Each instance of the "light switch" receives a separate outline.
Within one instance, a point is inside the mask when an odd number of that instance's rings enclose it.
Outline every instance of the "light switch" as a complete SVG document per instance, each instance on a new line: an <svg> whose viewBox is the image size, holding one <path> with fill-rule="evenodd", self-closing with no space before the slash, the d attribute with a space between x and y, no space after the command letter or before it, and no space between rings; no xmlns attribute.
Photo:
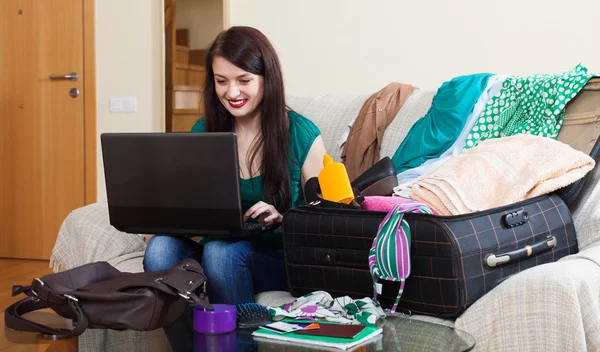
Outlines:
<svg viewBox="0 0 600 352"><path fill-rule="evenodd" d="M122 108L123 102L122 104L122 99L116 98L110 98L110 111L111 113L118 112L122 112Z"/></svg>
<svg viewBox="0 0 600 352"><path fill-rule="evenodd" d="M123 112L136 112L136 98L134 97L126 97L128 98L123 98L123 102L122 109L123 107Z"/></svg>
<svg viewBox="0 0 600 352"><path fill-rule="evenodd" d="M136 112L136 105L137 101L136 97L110 97L110 112L113 113L132 112Z"/></svg>

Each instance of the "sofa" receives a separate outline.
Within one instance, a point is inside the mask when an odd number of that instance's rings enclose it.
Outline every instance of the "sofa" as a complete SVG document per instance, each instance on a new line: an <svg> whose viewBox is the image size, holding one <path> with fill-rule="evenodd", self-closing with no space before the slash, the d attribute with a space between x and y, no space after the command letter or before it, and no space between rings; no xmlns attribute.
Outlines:
<svg viewBox="0 0 600 352"><path fill-rule="evenodd" d="M600 208L596 205L600 204L600 168L595 168L586 180L585 186L572 209L580 252L566 257L554 263L537 266L509 278L479 300L456 320L445 320L427 316L412 315L412 318L452 326L470 333L477 340L475 351L600 351ZM95 261L107 261L123 272L142 272L142 260L148 236L122 233L110 226L106 202L98 202L72 211L63 222L51 257L51 266L55 271L64 270ZM288 96L289 106L310 119L320 128L328 152L335 160L340 161L340 138L350 122L356 117L363 103L372 94L323 94L307 97ZM169 351L164 332L160 329L148 332L101 330L87 330L79 339L79 351ZM381 157L392 155L415 121L426 113L436 91L417 90L409 98L385 132L381 149ZM256 296L257 301L265 305L280 305L295 299L287 292L264 292Z"/></svg>

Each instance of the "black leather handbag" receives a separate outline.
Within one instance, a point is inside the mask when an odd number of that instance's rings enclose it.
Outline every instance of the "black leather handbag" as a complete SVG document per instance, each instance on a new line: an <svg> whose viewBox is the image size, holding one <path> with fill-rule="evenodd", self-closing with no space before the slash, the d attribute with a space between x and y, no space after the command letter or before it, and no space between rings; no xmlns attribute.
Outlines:
<svg viewBox="0 0 600 352"><path fill-rule="evenodd" d="M188 304L199 304L208 309L213 309L205 299L206 289L206 278L202 268L198 262L192 259L185 259L173 267L165 271L133 273L123 273L106 262L91 263L62 272L50 274L33 280L30 286L13 286L12 296L22 293L29 296L13 304L5 310L5 326L15 330L35 332L63 337L71 337L80 335L88 328L106 328L118 330L131 329L141 331L153 330L167 325L182 315ZM22 314L49 307L64 318L73 319L74 329L57 329L25 319Z"/></svg>

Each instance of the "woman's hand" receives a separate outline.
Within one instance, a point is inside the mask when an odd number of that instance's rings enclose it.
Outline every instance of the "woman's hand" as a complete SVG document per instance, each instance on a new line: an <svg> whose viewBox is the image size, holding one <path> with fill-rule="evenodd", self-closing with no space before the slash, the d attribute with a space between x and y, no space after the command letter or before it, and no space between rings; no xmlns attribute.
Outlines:
<svg viewBox="0 0 600 352"><path fill-rule="evenodd" d="M250 207L243 217L245 222L249 218L259 218L259 223L266 225L277 224L281 224L283 217L276 209L273 205L260 201L251 207Z"/></svg>

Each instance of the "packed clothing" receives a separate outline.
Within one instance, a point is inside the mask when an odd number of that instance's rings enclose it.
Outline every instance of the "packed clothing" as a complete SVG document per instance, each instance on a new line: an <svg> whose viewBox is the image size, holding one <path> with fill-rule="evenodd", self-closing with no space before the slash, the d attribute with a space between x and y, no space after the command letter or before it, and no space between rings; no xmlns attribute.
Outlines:
<svg viewBox="0 0 600 352"><path fill-rule="evenodd" d="M398 145L391 159L396 169L398 184L393 190L394 196L412 199L425 203L441 215L455 215L488 209L531 197L541 191L548 193L583 178L594 166L594 160L582 153L577 153L569 146L550 143L557 138L563 124L567 104L578 95L591 78L598 76L580 64L560 74L534 74L527 76L512 76L489 73L480 73L460 76L443 83L436 92L426 113L417 119L401 141L395 141ZM367 133L361 126L375 125L376 111L388 111L384 125L390 126L397 122L393 119L403 118L401 102L410 101L410 96L419 94L421 90L403 90L402 99L396 99L391 109L385 105L371 103L392 87L413 87L397 83L388 86L368 99L355 121L360 121L360 127L352 126L348 134L355 137L346 141L344 150L357 150L364 137L370 144L376 138L375 148L383 144L380 137L383 131ZM527 182L536 184L535 191L519 177L500 177L496 180L484 177L491 166L501 171L498 175L505 176L515 172L528 172ZM378 161L365 160L357 170L354 162L344 161L353 168L352 179ZM537 164L544 158L547 168L552 168L554 175L527 169L524 165ZM560 151L561 158L550 161L541 154ZM529 153L529 148L535 145L549 149ZM511 159L509 153L503 153L507 148L515 153L518 149L519 157ZM486 201L479 205L470 198L478 196ZM440 174L453 176L451 180L442 180ZM561 156L576 155L568 160ZM500 201L501 195L512 195ZM541 139L534 139L524 136L537 136ZM564 171L567 175L559 175L558 171ZM470 190L463 194L461 190Z"/></svg>

